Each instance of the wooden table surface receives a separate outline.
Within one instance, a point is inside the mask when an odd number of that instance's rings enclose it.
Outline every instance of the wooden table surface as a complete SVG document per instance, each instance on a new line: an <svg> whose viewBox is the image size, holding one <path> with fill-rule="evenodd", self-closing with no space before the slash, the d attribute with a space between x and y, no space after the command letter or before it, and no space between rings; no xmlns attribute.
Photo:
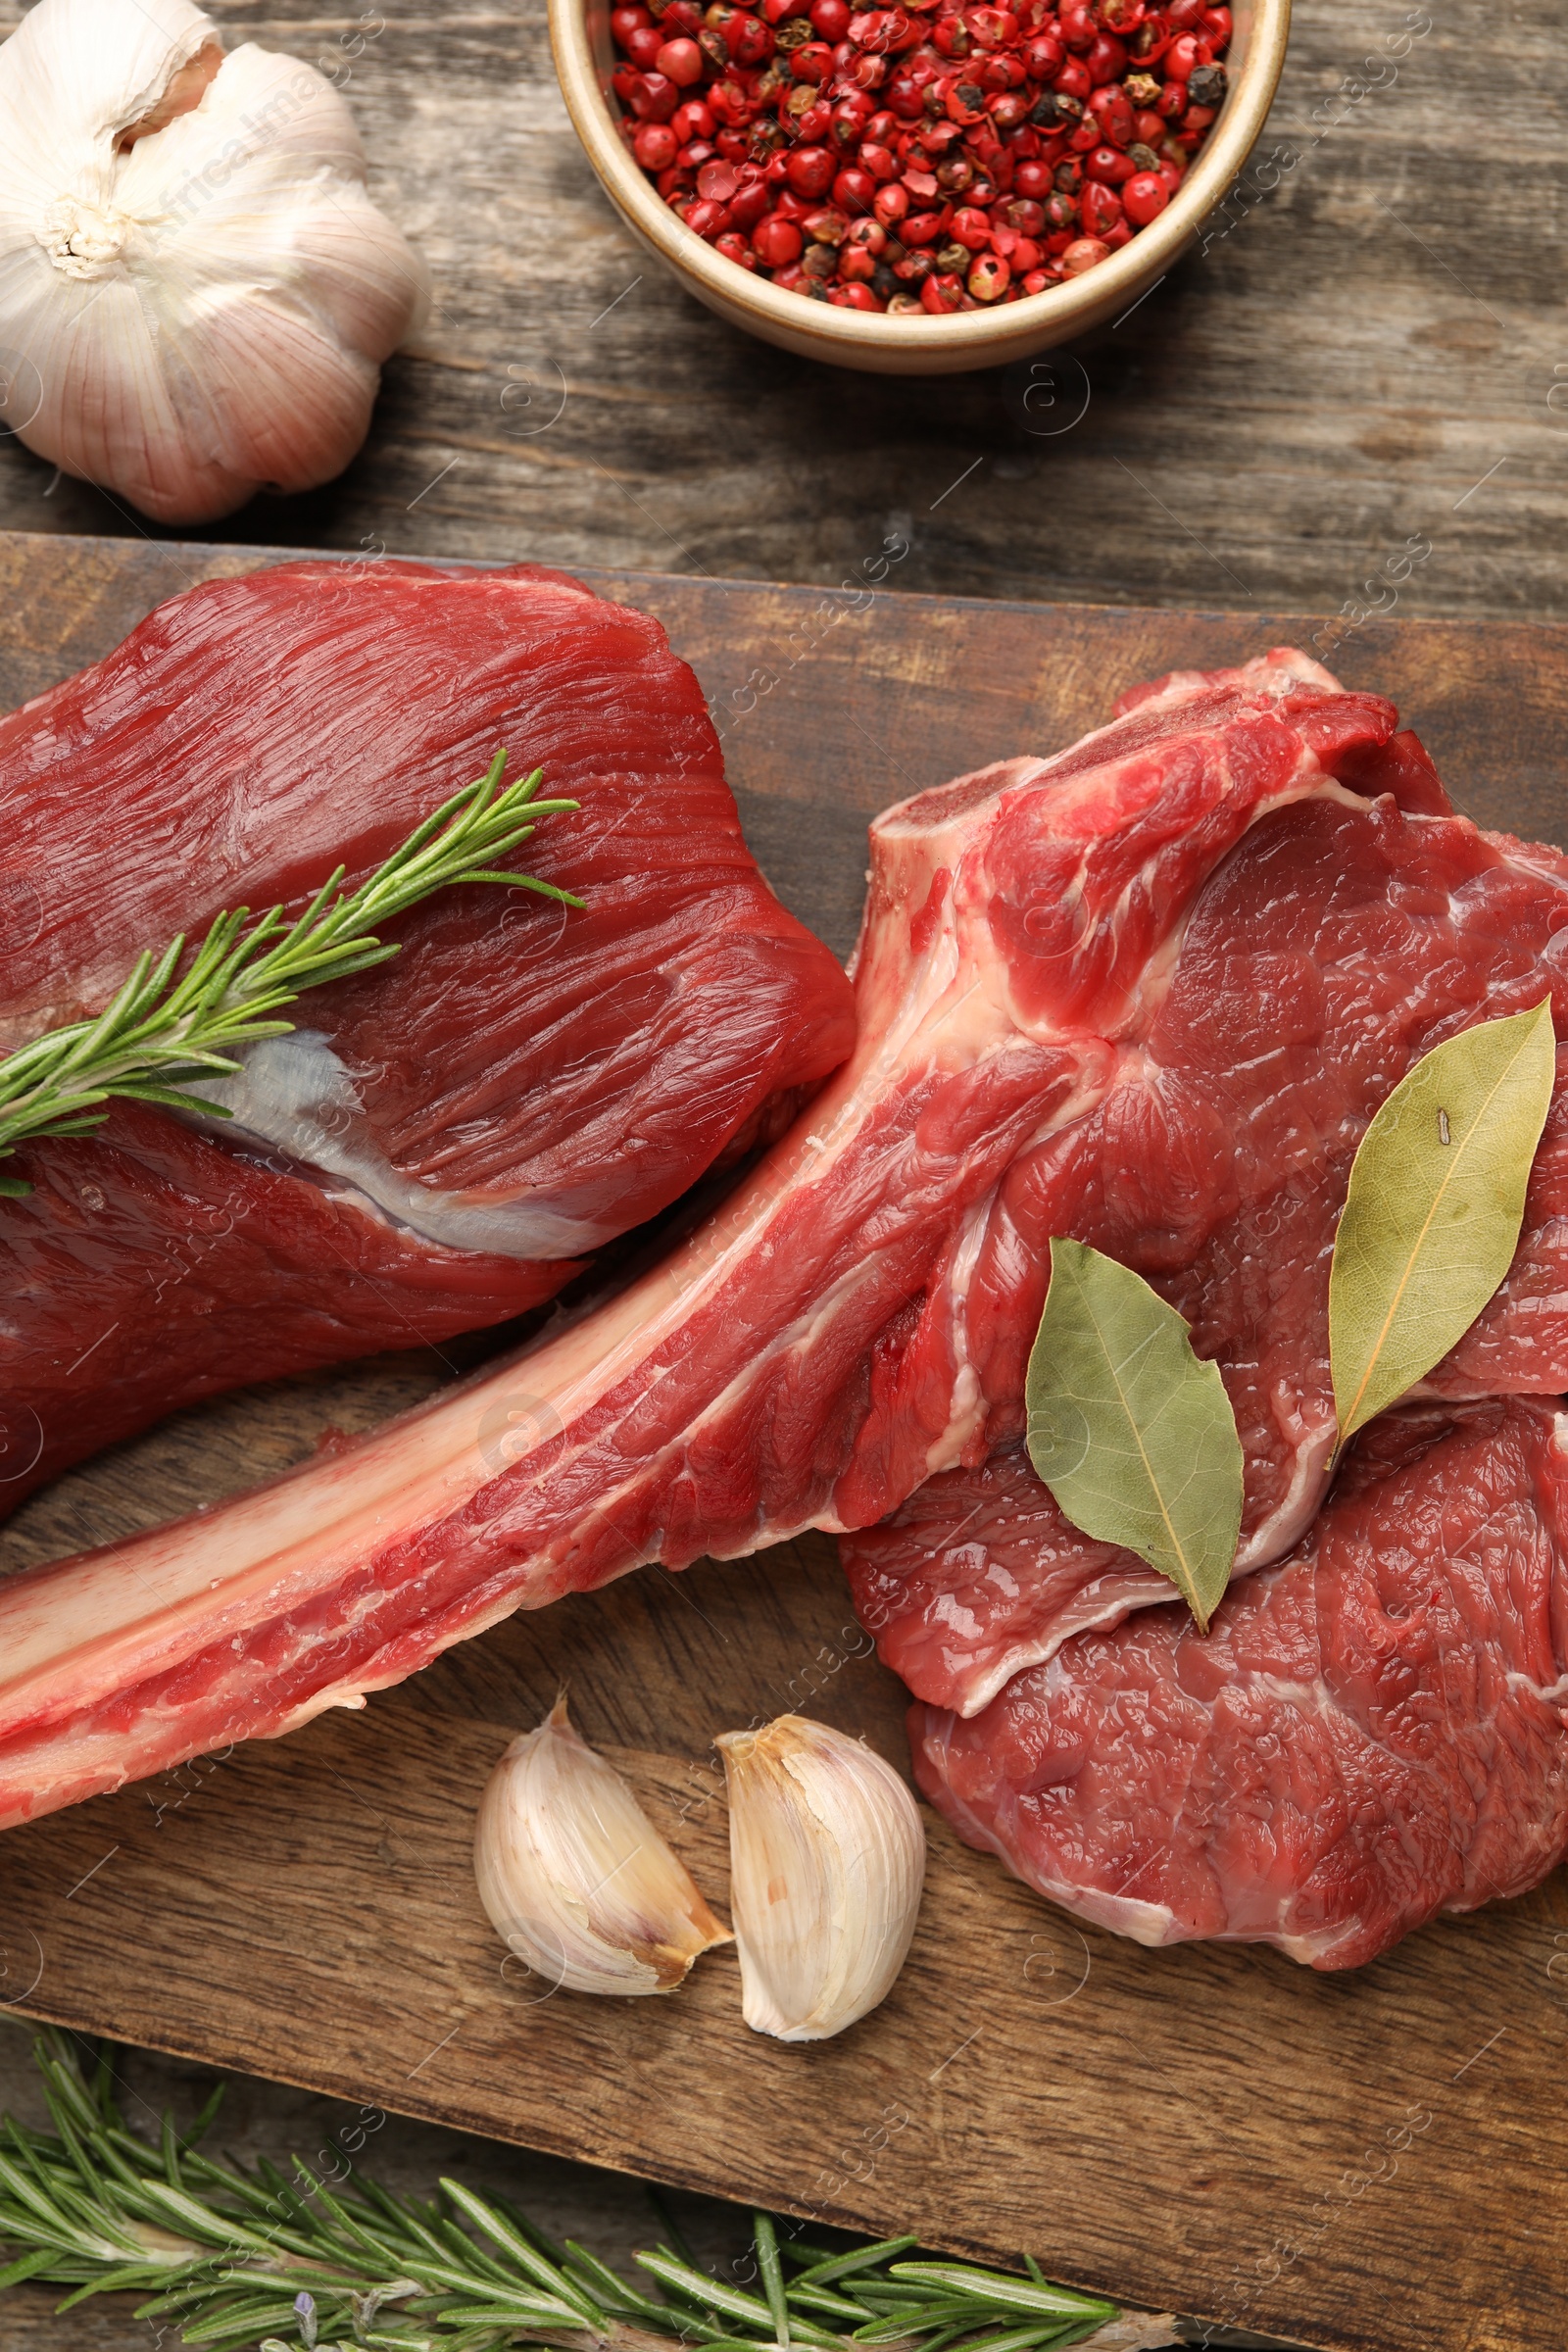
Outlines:
<svg viewBox="0 0 1568 2352"><path fill-rule="evenodd" d="M824 369L756 343L710 317L631 245L575 144L551 74L543 1L378 0L361 55L361 0L326 16L306 0L209 0L231 39L251 36L335 66L367 137L376 194L431 259L436 301L414 354L394 362L368 448L338 485L307 499L259 501L213 536L815 581L840 580L897 530L912 541L897 586L989 596L1336 611L1416 535L1433 550L1399 592L1399 612L1561 616L1568 612L1568 340L1562 250L1568 61L1558 11L1514 0L1298 0L1290 59L1254 178L1204 254L1194 254L1124 321L1060 370L1058 406L1031 416L1016 375L898 381ZM14 443L0 444L0 527L115 532L141 527L106 498L52 473Z"/></svg>
<svg viewBox="0 0 1568 2352"><path fill-rule="evenodd" d="M208 2L229 33L337 63L366 136L377 197L422 244L436 271L436 302L415 351L393 362L368 449L339 484L305 500L260 502L211 534L236 540L838 582L895 538L908 543L888 586L990 596L1322 610L1390 593L1362 586L1414 538L1433 550L1397 592L1400 613L1567 616L1568 324L1564 320L1562 123L1568 60L1552 11L1460 0L1419 9L1298 0L1291 56L1257 173L1218 234L1115 329L1063 362L1056 432L1037 432L1017 374L898 382L813 368L724 328L634 251L573 144L552 78L542 7L385 6L380 13ZM147 527L111 501L0 440L0 528L129 534ZM42 2289L0 2301L0 2347L146 2344L121 2303L46 2328ZM297 2093L248 2091L269 2146L294 2130ZM409 2183L453 2166L450 2136L424 2132ZM615 2184L584 2182L585 2231L618 2211ZM1384 85L1361 99L1342 85L1357 73ZM477 2180L518 2160L483 2150ZM167 2069L137 2078L156 2102Z"/></svg>

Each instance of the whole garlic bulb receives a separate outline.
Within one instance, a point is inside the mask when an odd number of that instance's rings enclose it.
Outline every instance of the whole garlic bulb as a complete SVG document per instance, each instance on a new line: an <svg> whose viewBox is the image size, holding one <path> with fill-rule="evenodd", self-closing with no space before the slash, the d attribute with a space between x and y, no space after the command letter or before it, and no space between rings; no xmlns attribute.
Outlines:
<svg viewBox="0 0 1568 2352"><path fill-rule="evenodd" d="M216 25L187 0L41 0L0 48L0 377L6 386L4 419L35 453L169 523L202 523L231 513L264 485L298 492L339 473L365 440L382 362L405 336L426 296L424 265L366 193L364 154L346 102L314 68L249 43L223 56Z"/></svg>
<svg viewBox="0 0 1568 2352"><path fill-rule="evenodd" d="M553 1986L583 1992L633 1995L669 1991L680 1984L701 1952L733 1938L714 1918L688 1873L646 1816L625 1780L570 1727L564 1693L543 1725L513 1741L485 1787L477 1821L473 1858L479 1893L486 1913L509 1946Z"/></svg>
<svg viewBox="0 0 1568 2352"><path fill-rule="evenodd" d="M731 1904L742 1976L743 2016L752 2029L791 2042L827 2038L864 2016L884 1999L903 1966L915 1926L923 1885L925 1841L917 1807L904 1780L871 1748L827 1726L788 1714L758 1731L720 1736L730 1808Z"/></svg>

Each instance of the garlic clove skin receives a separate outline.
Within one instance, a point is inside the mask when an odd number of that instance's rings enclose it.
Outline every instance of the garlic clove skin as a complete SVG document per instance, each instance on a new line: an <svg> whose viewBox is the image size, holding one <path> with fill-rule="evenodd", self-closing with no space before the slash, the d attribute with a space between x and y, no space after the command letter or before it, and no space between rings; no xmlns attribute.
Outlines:
<svg viewBox="0 0 1568 2352"><path fill-rule="evenodd" d="M482 1907L510 1948L553 1986L588 1993L633 1996L670 1991L680 1984L701 1952L734 1939L713 1916L686 1870L650 1822L624 1779L570 1726L564 1693L542 1725L513 1742L492 1775L481 1799L475 1836L474 1867Z"/></svg>
<svg viewBox="0 0 1568 2352"><path fill-rule="evenodd" d="M404 338L428 298L424 264L366 193L364 154L346 102L316 69L249 44L224 57L216 25L187 0L41 0L0 48L0 420L39 455L168 523L209 522L234 511L262 487L306 490L339 473L366 438L382 362Z"/></svg>
<svg viewBox="0 0 1568 2352"><path fill-rule="evenodd" d="M906 1955L920 1907L926 1843L915 1800L902 1778L868 1746L825 1725L786 1714L757 1732L724 1734L715 1742L723 1757L730 1808L731 1904L742 1976L744 2021L756 2031L790 2042L834 2036L876 2007L891 1989Z"/></svg>

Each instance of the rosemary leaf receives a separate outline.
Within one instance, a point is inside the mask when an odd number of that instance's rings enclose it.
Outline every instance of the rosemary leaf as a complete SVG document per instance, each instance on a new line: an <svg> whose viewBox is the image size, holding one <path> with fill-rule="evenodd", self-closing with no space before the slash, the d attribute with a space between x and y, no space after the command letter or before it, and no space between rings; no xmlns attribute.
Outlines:
<svg viewBox="0 0 1568 2352"><path fill-rule="evenodd" d="M504 2201L445 2180L439 2204L397 2196L357 2171L329 2188L302 2165L293 2183L265 2159L251 2170L217 2159L167 2121L155 2145L136 2137L119 2115L105 2063L88 2075L73 2037L50 2030L35 2046L54 2132L0 2123L0 2288L34 2278L69 2290L65 2308L107 2290L143 2293L136 2313L211 2352L305 2352L357 2345L364 2352L499 2352L529 2343L556 2352L848 2352L853 2343L928 2352L1052 2352L1096 2328L1115 2308L1050 2285L1032 2264L1028 2278L956 2262L901 2262L918 2243L905 2236L839 2255L807 2248L808 2266L785 2287L782 2257L802 2258L768 2214L754 2218L761 2298L663 2247L636 2258L673 2299L656 2303L575 2242L561 2248ZM832 2332L808 2313L857 2324L853 2334ZM827 2279L854 2279L854 2296L832 2292ZM205 2108L198 2130L210 2129L217 2101Z"/></svg>
<svg viewBox="0 0 1568 2352"><path fill-rule="evenodd" d="M429 814L367 881L345 896L339 866L293 922L275 906L252 921L245 906L218 914L181 976L187 942L180 934L157 956L144 952L102 1014L46 1033L0 1060L0 1160L28 1139L87 1133L108 1114L100 1107L114 1098L136 1099L211 1116L228 1116L222 1106L183 1091L172 1081L234 1073L233 1049L287 1032L294 1024L272 1017L306 990L371 968L399 952L374 932L440 889L467 883L503 884L580 907L584 902L557 886L501 866L531 834L540 816L577 808L576 801L536 799L543 770L504 787L505 754L498 752L488 771ZM93 2095L62 2085L60 2115L88 2130L98 2121ZM0 1196L23 1197L32 1188L21 1179L0 1174ZM168 2184L179 2187L179 2150L170 2146Z"/></svg>

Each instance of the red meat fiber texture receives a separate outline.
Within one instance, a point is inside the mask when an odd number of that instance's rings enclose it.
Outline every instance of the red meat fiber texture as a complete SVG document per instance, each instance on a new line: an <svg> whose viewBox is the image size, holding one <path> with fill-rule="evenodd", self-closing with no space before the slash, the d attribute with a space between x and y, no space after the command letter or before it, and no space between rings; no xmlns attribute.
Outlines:
<svg viewBox="0 0 1568 2352"><path fill-rule="evenodd" d="M724 1203L637 1283L466 1386L273 1487L125 1545L16 1579L0 1600L1 1821L23 1819L240 1736L270 1736L387 1686L505 1615L658 1561L738 1556L814 1526L841 1534L858 1606L919 1703L912 1728L921 1786L958 1828L1058 1902L1153 1942L1195 1936L1263 1938L1321 1968L1365 1961L1432 1914L1533 1884L1568 1846L1561 1395L1568 1386L1568 1118L1560 1082L1513 1266L1496 1299L1422 1391L1366 1436L1334 1479L1326 1316L1327 1260L1353 1151L1387 1091L1443 1037L1551 998L1568 1034L1568 858L1470 825L1393 708L1283 649L1228 673L1181 673L1129 696L1110 724L1052 760L1016 759L901 805L874 823L853 1054ZM1205 1644L1151 1570L1067 1529L1021 1454L1024 1378L1055 1233L1070 1233L1138 1268L1181 1310L1227 1384L1244 1443L1246 1502L1235 1585ZM498 1453L494 1431L514 1410L523 1435Z"/></svg>
<svg viewBox="0 0 1568 2352"><path fill-rule="evenodd" d="M0 1204L8 1289L0 1332L0 1511L78 1458L214 1392L383 1349L428 1345L538 1306L580 1270L587 1251L653 1215L852 1048L850 985L828 952L780 906L746 849L700 687L655 621L545 569L467 572L389 560L370 564L296 564L199 586L154 612L109 658L0 720L0 909L7 919L0 1050L104 1007L142 951L203 930L222 907L302 906L338 864L350 890L504 747L512 779L543 766L542 796L578 799L580 812L545 817L512 862L585 899L582 910L492 885L446 891L385 929L402 947L392 962L305 996L290 1017L332 1049L356 1099L326 1118L412 1187L413 1202L469 1214L479 1247L434 1240L274 1137L182 1124L159 1109L122 1102L95 1135L31 1145L5 1165L36 1189ZM537 1253L505 1221L540 1203L559 1227Z"/></svg>

